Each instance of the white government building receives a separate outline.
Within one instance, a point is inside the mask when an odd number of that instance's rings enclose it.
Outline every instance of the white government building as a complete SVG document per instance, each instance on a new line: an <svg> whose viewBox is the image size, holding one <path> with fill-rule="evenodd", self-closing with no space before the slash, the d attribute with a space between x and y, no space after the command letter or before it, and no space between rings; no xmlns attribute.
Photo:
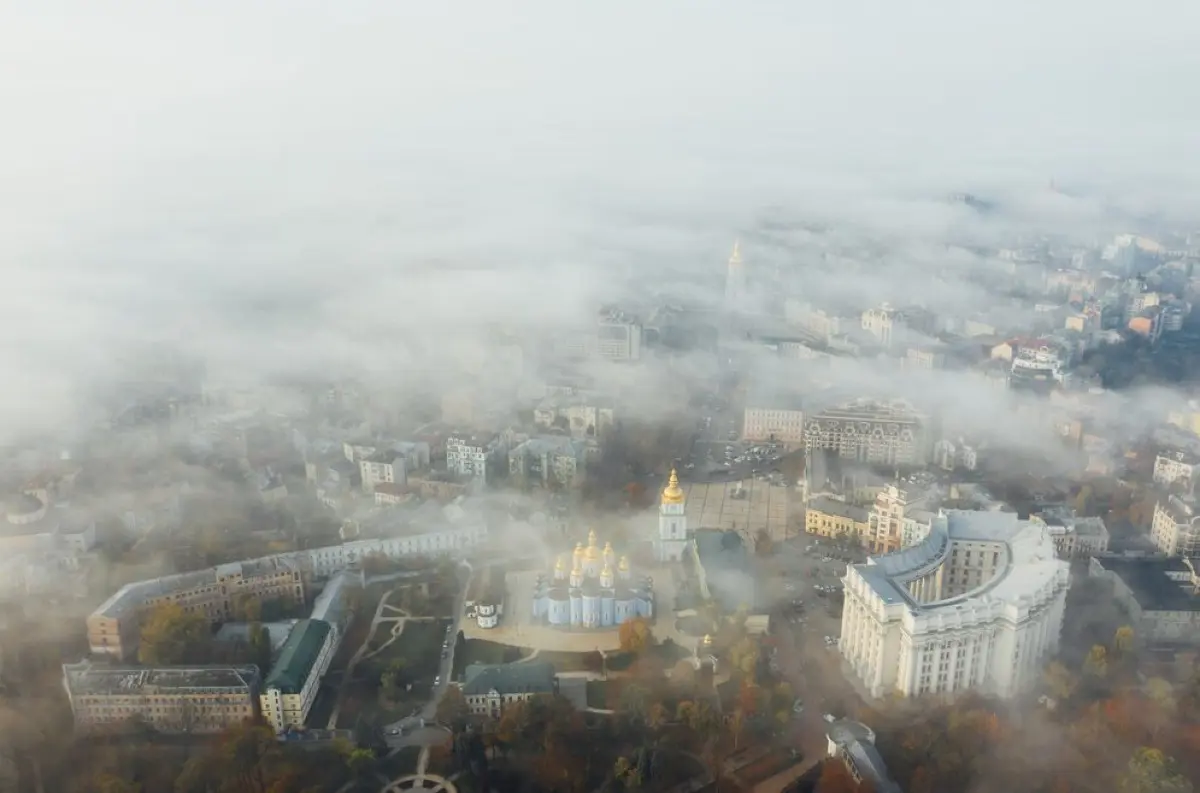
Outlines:
<svg viewBox="0 0 1200 793"><path fill-rule="evenodd" d="M929 534L917 545L869 559L867 563L850 567L844 579L845 598L840 645L841 652L872 696L944 694L978 688L1000 696L1010 696L1040 678L1042 663L1058 646L1069 579L1069 564L1057 558L1053 538L1043 522L1019 520L1013 512L944 510L934 517Z"/></svg>

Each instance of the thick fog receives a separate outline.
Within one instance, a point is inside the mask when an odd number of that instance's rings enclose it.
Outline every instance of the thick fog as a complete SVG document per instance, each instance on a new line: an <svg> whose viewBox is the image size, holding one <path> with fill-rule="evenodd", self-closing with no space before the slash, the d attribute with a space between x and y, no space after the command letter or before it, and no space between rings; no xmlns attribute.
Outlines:
<svg viewBox="0 0 1200 793"><path fill-rule="evenodd" d="M941 0L807 4L778 2L439 3L192 0L94 3L51 1L8 5L0 29L0 100L4 107L0 157L0 257L8 279L2 297L0 429L6 434L66 421L78 389L136 341L162 340L204 353L215 376L252 377L280 371L395 370L433 353L448 337L497 322L549 328L587 316L599 300L626 297L639 283L668 280L680 295L720 278L731 240L742 234L750 254L802 273L802 289L819 299L912 297L986 305L990 298L973 274L988 263L965 247L997 244L1017 233L1052 232L1078 242L1097 242L1138 218L1168 225L1193 221L1200 206L1200 109L1193 97L1200 61L1194 45L1200 6L1163 0L1130 9L1112 2L962 4ZM943 199L960 190L987 197L1002 209L986 220ZM883 279L840 267L838 256L888 260ZM801 225L823 226L819 239Z"/></svg>

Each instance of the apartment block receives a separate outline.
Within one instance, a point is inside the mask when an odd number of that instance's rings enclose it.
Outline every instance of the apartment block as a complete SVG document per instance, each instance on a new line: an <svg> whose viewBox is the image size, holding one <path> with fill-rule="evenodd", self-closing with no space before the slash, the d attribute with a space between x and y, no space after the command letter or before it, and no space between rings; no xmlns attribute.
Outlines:
<svg viewBox="0 0 1200 793"><path fill-rule="evenodd" d="M532 438L518 445L509 452L509 477L520 483L544 487L572 487L578 484L584 472L586 451L583 442L567 437Z"/></svg>
<svg viewBox="0 0 1200 793"><path fill-rule="evenodd" d="M1151 526L1151 540L1157 549L1168 557L1178 556L1193 557L1200 555L1200 516L1196 512L1196 505L1194 497L1170 495L1156 503Z"/></svg>
<svg viewBox="0 0 1200 793"><path fill-rule="evenodd" d="M806 449L811 452L820 449L834 450L842 458L868 463L901 466L918 466L924 464L929 455L923 418L905 403L897 401L888 402L860 399L811 415L804 425L804 440Z"/></svg>
<svg viewBox="0 0 1200 793"><path fill-rule="evenodd" d="M490 466L499 454L503 452L502 442L497 435L482 436L455 434L446 439L446 464L449 471L458 476L471 479L483 483L487 482Z"/></svg>

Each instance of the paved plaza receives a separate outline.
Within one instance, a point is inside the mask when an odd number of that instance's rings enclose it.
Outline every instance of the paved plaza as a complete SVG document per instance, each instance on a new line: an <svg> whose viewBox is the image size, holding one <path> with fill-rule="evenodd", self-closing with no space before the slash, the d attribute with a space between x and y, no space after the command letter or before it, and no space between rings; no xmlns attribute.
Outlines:
<svg viewBox="0 0 1200 793"><path fill-rule="evenodd" d="M786 538L789 510L789 488L754 479L747 479L740 482L716 483L685 483L687 520L690 529L707 528L734 529L751 542L760 529L765 529L773 540L780 541ZM739 485L743 488L744 498L733 498Z"/></svg>

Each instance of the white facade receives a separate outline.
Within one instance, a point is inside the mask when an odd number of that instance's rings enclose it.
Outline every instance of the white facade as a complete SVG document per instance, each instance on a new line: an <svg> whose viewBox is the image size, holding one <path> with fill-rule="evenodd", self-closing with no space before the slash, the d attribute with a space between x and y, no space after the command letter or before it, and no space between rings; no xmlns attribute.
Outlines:
<svg viewBox="0 0 1200 793"><path fill-rule="evenodd" d="M611 311L601 315L597 323L595 339L595 354L602 359L617 361L635 361L641 358L643 327L633 316L617 311Z"/></svg>
<svg viewBox="0 0 1200 793"><path fill-rule="evenodd" d="M792 409L748 406L744 412L742 439L748 441L767 441L772 440L786 444L804 444L804 412L799 409Z"/></svg>
<svg viewBox="0 0 1200 793"><path fill-rule="evenodd" d="M862 312L861 317L861 328L872 335L884 346L890 346L893 339L893 332L896 321L896 315L894 309L885 302L880 307Z"/></svg>
<svg viewBox="0 0 1200 793"><path fill-rule="evenodd" d="M490 456L496 452L497 442L495 438L481 439L470 437L454 436L446 440L446 464L449 471L459 476L471 478L486 483L488 461Z"/></svg>
<svg viewBox="0 0 1200 793"><path fill-rule="evenodd" d="M1200 515L1196 515L1195 502L1190 498L1183 498L1172 495L1156 503L1151 525L1151 539L1156 548L1167 556L1180 556L1191 557L1200 555Z"/></svg>
<svg viewBox="0 0 1200 793"><path fill-rule="evenodd" d="M1000 696L1012 696L1040 678L1041 662L1058 647L1070 566L1057 558L1054 543L1044 524L1019 521L1014 513L949 510L939 513L923 543L901 551L876 557L847 569L840 650L872 696L944 694L976 688Z"/></svg>
<svg viewBox="0 0 1200 793"><path fill-rule="evenodd" d="M1160 453L1156 458L1153 473L1153 481L1157 484L1167 486L1184 479L1186 484L1190 484L1196 476L1197 460L1182 451Z"/></svg>
<svg viewBox="0 0 1200 793"><path fill-rule="evenodd" d="M672 469L668 485L663 491L660 503L658 534L656 542L656 554L659 562L677 562L681 560L688 543L688 538L685 497L679 484L676 472Z"/></svg>

